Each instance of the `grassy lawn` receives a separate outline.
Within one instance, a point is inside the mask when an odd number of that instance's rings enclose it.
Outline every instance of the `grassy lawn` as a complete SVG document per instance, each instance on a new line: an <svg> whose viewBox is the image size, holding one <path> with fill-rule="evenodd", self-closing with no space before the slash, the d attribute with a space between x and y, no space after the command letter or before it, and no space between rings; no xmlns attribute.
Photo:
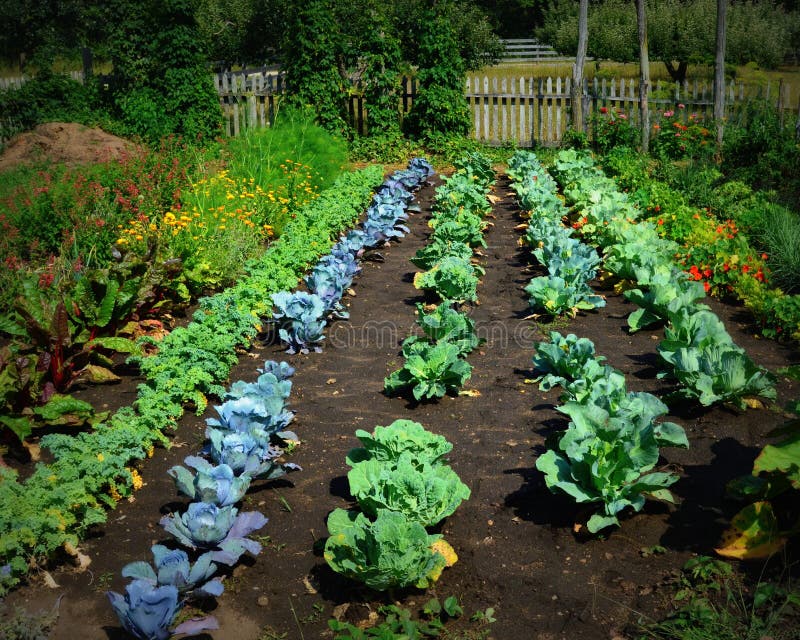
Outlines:
<svg viewBox="0 0 800 640"><path fill-rule="evenodd" d="M736 77L745 83L745 93L755 95L766 90L767 82L771 83L771 96L777 98L777 90L781 79L789 88L787 105L796 111L800 98L800 66L786 66L773 70L763 70L746 67L738 67ZM569 60L558 62L504 63L493 66L485 67L469 75L473 77L505 78L516 77L570 77L572 72L572 64ZM621 63L609 61L588 61L585 68L585 76L591 80L595 78L638 78L639 63ZM708 81L709 87L713 81L713 65L690 65L687 74L688 81ZM663 63L652 61L650 71L653 82L661 81L667 83L671 81Z"/></svg>

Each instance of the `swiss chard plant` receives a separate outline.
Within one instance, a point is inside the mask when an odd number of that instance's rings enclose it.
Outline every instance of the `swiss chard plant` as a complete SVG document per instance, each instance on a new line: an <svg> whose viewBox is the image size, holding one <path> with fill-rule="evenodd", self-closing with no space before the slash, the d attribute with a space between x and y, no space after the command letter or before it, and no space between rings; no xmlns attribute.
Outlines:
<svg viewBox="0 0 800 640"><path fill-rule="evenodd" d="M385 391L391 395L410 389L415 400L441 398L448 392L458 391L471 375L472 368L470 364L459 357L459 349L456 345L443 342L432 344L418 342L403 351L407 361L402 368L394 372L384 380Z"/></svg>

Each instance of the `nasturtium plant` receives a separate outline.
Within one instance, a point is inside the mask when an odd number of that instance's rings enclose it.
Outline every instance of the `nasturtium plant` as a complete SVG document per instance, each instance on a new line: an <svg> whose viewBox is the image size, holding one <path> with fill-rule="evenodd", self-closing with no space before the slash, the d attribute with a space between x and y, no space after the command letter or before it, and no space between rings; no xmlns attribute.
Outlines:
<svg viewBox="0 0 800 640"><path fill-rule="evenodd" d="M396 394L410 388L416 400L440 398L450 391L458 391L471 376L472 366L466 361L459 357L459 348L455 345L444 342L440 342L432 345L420 342L412 346L405 355L407 360L402 368L394 372L384 380L384 388L388 394Z"/></svg>
<svg viewBox="0 0 800 640"><path fill-rule="evenodd" d="M324 558L333 570L345 576L362 582L368 587L379 591L410 586L426 588L436 581L444 568L455 561L445 556L442 535L428 534L423 525L397 512L379 509L373 522L363 513L351 510L336 509L329 515L327 524L330 535L325 545Z"/></svg>
<svg viewBox="0 0 800 640"><path fill-rule="evenodd" d="M380 508L403 513L408 519L416 521L426 527L434 526L455 511L462 501L470 498L470 491L450 466L441 464L418 463L410 453L405 453L395 462L370 459L356 463L348 473L350 491L363 511L369 515L375 516Z"/></svg>
<svg viewBox="0 0 800 640"><path fill-rule="evenodd" d="M376 426L373 433L358 429L355 434L363 446L351 450L347 457L347 464L352 465L367 460L395 463L403 454L408 454L419 464L433 464L443 462L446 455L451 451L453 446L445 437L428 431L418 422L399 418L387 426Z"/></svg>

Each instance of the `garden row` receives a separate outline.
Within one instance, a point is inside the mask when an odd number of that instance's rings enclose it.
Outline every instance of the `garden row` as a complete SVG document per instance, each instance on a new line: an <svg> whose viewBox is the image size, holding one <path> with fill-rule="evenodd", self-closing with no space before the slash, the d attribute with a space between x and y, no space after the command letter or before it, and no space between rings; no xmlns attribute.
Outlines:
<svg viewBox="0 0 800 640"><path fill-rule="evenodd" d="M701 300L705 295L703 286L674 263L675 246L658 237L655 224L637 221L638 211L609 179L596 170L590 157L567 151L559 154L554 166L571 209L564 208L556 192L556 184L532 154L518 153L509 164L521 207L532 215L525 235L534 255L551 275L535 278L527 288L533 307L552 315L605 305L587 286L601 261L594 249L572 237L573 230L560 224L562 219L577 218L584 239L592 239L601 250L605 279L615 281L627 299L640 307L627 318L632 332L655 323L666 323L665 338L657 348L665 370L659 375L680 385L667 399L685 398L705 406L728 402L741 408L758 405L752 396L775 398L774 376L758 366L733 341L719 318ZM534 363L542 391L557 385L564 389L560 411L572 418L566 431L536 463L549 488L563 491L579 502L603 502L605 513L591 517L587 526L592 533L617 522L617 514L625 508L642 509L645 494L672 501L667 487L678 479L674 474L652 471L659 459L658 446L689 446L683 429L675 424L653 422L668 412L667 406L652 394L627 392L623 375L596 356L591 340L552 332L550 342L539 344ZM761 501L744 509L733 521L732 533L721 554L752 557L770 553L783 544L793 528L780 531L770 503ZM754 466L754 476L732 488L737 497L764 498L784 492L795 471L786 461L796 447L796 438L790 437L767 447ZM545 281L552 294L542 297L539 283Z"/></svg>
<svg viewBox="0 0 800 640"><path fill-rule="evenodd" d="M191 553L202 552L191 566L187 552L157 544L152 548L155 568L144 562L134 562L123 568L123 576L135 579L126 586L125 595L109 592L110 601L123 627L134 636L145 638L167 637L173 633L192 633L218 626L214 618L186 621L171 629L182 606L188 601L200 601L223 594L221 579L209 580L217 571L217 563L234 566L245 551L258 555L262 544L246 535L264 526L268 520L258 512L240 513L234 505L242 500L253 479L272 480L300 467L282 461L287 446L299 443L296 433L286 430L295 415L286 408L294 369L284 362L267 361L256 383L235 382L225 394L223 404L215 408L219 417L207 419L205 457L189 456L183 462L187 467L176 466L169 470L180 493L194 500L183 514L166 515L159 524ZM412 202L412 191L428 178L433 169L424 160L414 159L407 170L396 172L376 190L361 229L350 231L321 259L304 281L311 292L282 291L271 295L276 308L272 317L291 353L320 348L326 316L345 316L341 298L359 269L358 260L366 251L386 242ZM372 442L379 450L376 456L362 455L360 463L354 465L351 491L362 499L362 508L377 516L374 532L394 545L404 557L409 554L396 535L405 522L409 535L423 528L415 519L402 519L403 498L398 496L397 487L406 486L411 492L404 503L420 505L419 485L408 480L434 481L427 503L438 514L436 521L446 516L470 492L440 459L448 450L442 437L433 443L439 454L421 462L421 453L406 443L406 427L399 421L386 430L394 434L383 439L381 426ZM423 537L427 575L443 568L445 553L432 551L427 533ZM332 544L331 557L350 556L364 544L341 544L345 536L335 535L330 540L340 543L338 551ZM388 463L385 453L405 447L410 453ZM451 488L455 480L455 494L446 491L440 498L450 502L437 504L432 491ZM399 580L407 575L395 557L388 559ZM418 444L425 448L427 432L420 425L415 425ZM340 565L330 562L344 573L349 566L345 558ZM359 486L356 477L360 473L370 480ZM350 525L354 526L368 522L362 517ZM388 503L380 503L380 495L388 496ZM386 551L377 560L387 562ZM339 520L334 514L330 527ZM434 519L434 511L425 514ZM369 433L361 438L367 443Z"/></svg>
<svg viewBox="0 0 800 640"><path fill-rule="evenodd" d="M74 549L80 537L91 527L105 520L107 507L111 507L141 481L131 463L151 453L155 442L168 443L166 432L175 425L187 405L193 405L199 415L206 408L208 395L222 397L226 392L219 384L227 378L231 367L237 360L236 348L245 344L262 329L262 319L272 312L271 294L293 289L302 273L331 246L331 238L354 224L372 196L372 186L381 181L381 167L373 167L342 176L312 204L302 208L288 224L282 237L271 245L262 258L252 262L245 277L227 291L202 300L189 326L176 329L159 342L157 354L135 359L146 382L140 385L135 405L121 409L90 431L76 435L50 434L40 442L54 456L50 464L38 464L32 474L22 482L14 470L0 467L0 561L3 590L16 583L19 577L61 548Z"/></svg>

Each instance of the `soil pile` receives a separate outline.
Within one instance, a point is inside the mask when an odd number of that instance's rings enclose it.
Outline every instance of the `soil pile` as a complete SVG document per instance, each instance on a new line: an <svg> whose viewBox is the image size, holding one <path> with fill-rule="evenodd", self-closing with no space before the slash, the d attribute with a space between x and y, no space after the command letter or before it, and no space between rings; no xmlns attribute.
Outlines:
<svg viewBox="0 0 800 640"><path fill-rule="evenodd" d="M0 171L5 171L21 164L30 164L43 162L62 163L76 165L103 162L114 159L135 149L135 145L129 141L110 134L98 128L91 128L75 123L50 122L40 125L31 131L20 134L10 140L0 157Z"/></svg>

